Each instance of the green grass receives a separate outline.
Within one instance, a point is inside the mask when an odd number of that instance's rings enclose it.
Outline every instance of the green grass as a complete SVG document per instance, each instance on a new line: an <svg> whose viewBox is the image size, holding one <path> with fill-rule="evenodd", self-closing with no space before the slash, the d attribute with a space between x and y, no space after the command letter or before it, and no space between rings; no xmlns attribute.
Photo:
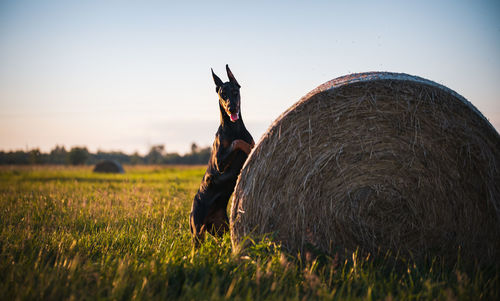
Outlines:
<svg viewBox="0 0 500 301"><path fill-rule="evenodd" d="M204 167L126 167L127 173L122 175L92 174L90 167L1 167L0 173L0 298L4 300L25 299L144 299L181 299L194 300L207 299L290 300L319 299L362 300L379 299L496 300L500 299L500 272L494 268L475 268L467 271L459 266L446 268L438 264L418 265L363 257L355 253L345 261L323 255L315 258L308 255L287 254L268 238L251 247L244 256L233 256L228 234L218 242L210 236L197 252L192 252L188 219L191 202L204 172Z"/></svg>

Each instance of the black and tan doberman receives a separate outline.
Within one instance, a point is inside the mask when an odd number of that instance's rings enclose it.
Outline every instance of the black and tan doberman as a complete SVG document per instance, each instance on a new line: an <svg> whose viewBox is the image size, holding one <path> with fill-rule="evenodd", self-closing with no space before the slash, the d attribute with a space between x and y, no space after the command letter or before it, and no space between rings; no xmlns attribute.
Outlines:
<svg viewBox="0 0 500 301"><path fill-rule="evenodd" d="M226 69L229 81L224 83L212 70L212 74L216 87L220 111L220 125L216 134L207 168L199 189L193 201L190 217L190 226L194 244L197 248L203 240L206 231L213 235L218 237L228 230L229 224L226 208L230 197L233 192L237 179L242 167L254 145L254 140L246 128L241 117L240 102L240 86L227 64Z"/></svg>

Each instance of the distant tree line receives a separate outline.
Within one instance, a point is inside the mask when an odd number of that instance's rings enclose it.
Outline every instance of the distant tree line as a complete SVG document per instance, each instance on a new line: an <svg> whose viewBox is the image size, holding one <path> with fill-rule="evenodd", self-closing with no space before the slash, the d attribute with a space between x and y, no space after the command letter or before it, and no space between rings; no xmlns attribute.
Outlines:
<svg viewBox="0 0 500 301"><path fill-rule="evenodd" d="M73 147L67 151L64 146L57 146L48 153L43 153L37 148L27 151L22 150L6 152L0 150L0 165L22 165L35 164L80 165L87 164L92 165L102 160L110 159L125 164L130 164L134 165L143 164L184 164L188 165L207 164L210 156L211 147L201 148L194 143L191 146L191 152L183 155L176 153L167 153L164 145L153 145L147 154L143 156L136 152L131 155L120 152L107 152L99 151L96 153L89 152L86 147Z"/></svg>

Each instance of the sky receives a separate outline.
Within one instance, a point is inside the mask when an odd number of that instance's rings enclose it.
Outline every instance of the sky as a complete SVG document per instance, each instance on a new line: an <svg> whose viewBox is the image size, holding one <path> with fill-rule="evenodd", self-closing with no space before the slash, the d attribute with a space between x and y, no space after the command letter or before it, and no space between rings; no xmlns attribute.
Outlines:
<svg viewBox="0 0 500 301"><path fill-rule="evenodd" d="M168 152L188 152L193 141L200 146L211 146L219 123L218 100L209 68L226 81L225 64L229 65L241 86L241 115L256 142L279 115L315 87L337 77L356 72L379 71L401 72L423 77L442 84L464 96L483 113L499 131L500 124L500 1L229 1L0 1L0 150L10 150L39 148L46 153L56 145L63 145L68 149L74 146L87 146L90 151L102 150L146 153L152 145L163 144Z"/></svg>

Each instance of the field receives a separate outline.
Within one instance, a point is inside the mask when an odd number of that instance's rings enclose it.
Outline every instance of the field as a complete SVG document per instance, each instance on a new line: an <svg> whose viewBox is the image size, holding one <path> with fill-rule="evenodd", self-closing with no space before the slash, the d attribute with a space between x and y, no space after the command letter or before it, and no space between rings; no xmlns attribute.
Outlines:
<svg viewBox="0 0 500 301"><path fill-rule="evenodd" d="M211 299L280 300L329 299L377 299L500 300L500 271L492 267L444 267L434 261L419 265L409 262L398 262L353 254L344 260L322 254L288 254L269 239L256 243L243 255L232 255L229 234L219 241L209 237L197 252L192 252L188 219L191 202L204 172L204 167L125 166L127 173L122 175L93 174L90 167L0 167L0 298L4 300L29 299L43 300L76 299L162 299L185 299L190 300Z"/></svg>

